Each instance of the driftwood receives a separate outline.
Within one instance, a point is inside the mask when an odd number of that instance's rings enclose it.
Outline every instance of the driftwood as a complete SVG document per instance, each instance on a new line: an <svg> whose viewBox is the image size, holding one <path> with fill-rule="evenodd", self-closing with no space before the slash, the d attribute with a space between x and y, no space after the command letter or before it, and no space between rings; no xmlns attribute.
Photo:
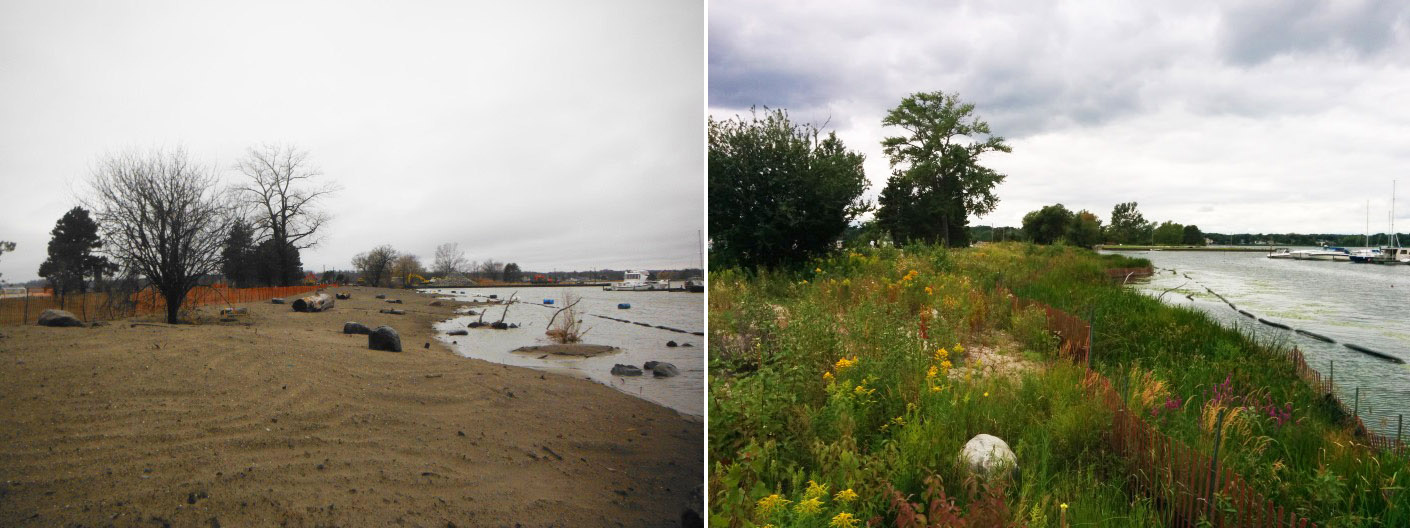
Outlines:
<svg viewBox="0 0 1410 528"><path fill-rule="evenodd" d="M517 295L517 290L504 302L505 307L501 317L498 323L503 323L508 311L509 307L513 304L514 300Z"/></svg>
<svg viewBox="0 0 1410 528"><path fill-rule="evenodd" d="M317 293L317 294L297 299L292 304L293 310L300 312L321 312L332 308L335 302L333 297L325 293Z"/></svg>

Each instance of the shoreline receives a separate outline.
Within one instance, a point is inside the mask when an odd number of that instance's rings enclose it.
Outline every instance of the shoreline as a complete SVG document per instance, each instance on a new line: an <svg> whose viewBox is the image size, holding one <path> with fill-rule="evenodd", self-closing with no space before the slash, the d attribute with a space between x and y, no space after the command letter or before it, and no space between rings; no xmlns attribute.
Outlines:
<svg viewBox="0 0 1410 528"><path fill-rule="evenodd" d="M294 313L287 304L247 303L250 314L234 322L170 327L130 325L150 318L114 321L96 328L7 327L0 341L0 497L0 525L135 524L156 519L178 525L331 524L477 525L482 524L672 526L686 509L701 510L703 423L675 411L588 380L463 357L438 340L433 325L467 304L409 290L344 287L329 290L354 296L324 313ZM365 336L340 334L344 321L358 321L371 327L389 323L402 334L403 353L368 351ZM392 305L373 297L379 292L404 301L405 316L377 312ZM212 315L215 306L195 311Z"/></svg>

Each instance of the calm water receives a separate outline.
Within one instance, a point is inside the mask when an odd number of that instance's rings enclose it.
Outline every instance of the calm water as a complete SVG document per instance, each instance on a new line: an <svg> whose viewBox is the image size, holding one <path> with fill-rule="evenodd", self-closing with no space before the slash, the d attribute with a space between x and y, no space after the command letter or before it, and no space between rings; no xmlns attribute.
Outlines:
<svg viewBox="0 0 1410 528"><path fill-rule="evenodd" d="M519 324L520 328L507 330L469 329L469 336L447 336L446 331L462 328L479 316L458 317L436 325L440 339L464 356L505 364L540 369L589 379L692 416L703 417L704 337L654 328L661 326L692 332L704 332L705 326L703 294L682 292L607 292L598 287L569 288L450 288L422 290L465 301L484 301L489 294L504 299L515 293L521 302L511 305L505 322ZM565 358L510 351L523 346L552 344L544 334L550 318L563 303L565 291L583 299L577 306L586 331L583 343L615 346L622 350L592 358ZM619 363L639 366L651 360L674 363L681 375L670 378L653 378L649 371L639 377L622 377L609 374L613 365ZM485 306L474 310L488 309L483 319L488 322L498 321L504 306ZM647 327L600 318L595 314L652 325ZM668 340L694 346L666 347ZM540 306L544 299L554 299L554 306ZM618 303L630 303L631 309L617 309Z"/></svg>
<svg viewBox="0 0 1410 528"><path fill-rule="evenodd" d="M1161 251L1157 252L1126 252L1122 254L1148 258L1157 269L1156 277L1133 286L1153 295L1177 287L1161 299L1167 303L1199 308L1226 325L1255 329L1260 340L1274 338L1303 350L1310 365L1326 375L1331 361L1335 366L1335 380L1339 397L1351 407L1356 387L1361 387L1361 414L1368 427L1394 436L1397 414L1410 415L1410 364L1396 364L1345 348L1339 343L1352 343L1410 361L1410 266L1268 259L1262 252L1209 252ZM1205 290L1214 290L1241 309L1263 318L1330 337L1338 342L1334 345L1262 324L1241 314Z"/></svg>

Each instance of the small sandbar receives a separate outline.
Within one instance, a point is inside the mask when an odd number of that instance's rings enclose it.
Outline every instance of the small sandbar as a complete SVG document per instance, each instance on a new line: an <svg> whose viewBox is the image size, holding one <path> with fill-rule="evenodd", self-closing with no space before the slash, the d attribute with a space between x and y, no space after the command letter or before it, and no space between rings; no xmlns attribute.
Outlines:
<svg viewBox="0 0 1410 528"><path fill-rule="evenodd" d="M589 357L594 357L621 350L616 347L604 345L580 344L551 344L549 345L526 346L512 350L518 353L537 353L558 356Z"/></svg>

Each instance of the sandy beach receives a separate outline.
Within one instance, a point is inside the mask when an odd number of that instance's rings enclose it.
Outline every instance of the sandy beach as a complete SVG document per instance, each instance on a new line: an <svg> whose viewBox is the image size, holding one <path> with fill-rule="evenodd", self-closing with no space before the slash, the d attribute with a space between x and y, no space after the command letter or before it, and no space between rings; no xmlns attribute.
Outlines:
<svg viewBox="0 0 1410 528"><path fill-rule="evenodd" d="M683 509L701 510L703 429L699 421L590 381L456 356L433 339L432 323L452 317L457 301L431 307L433 297L408 290L348 287L329 290L353 295L325 313L294 313L287 304L248 303L249 314L221 323L213 306L197 310L203 324L167 326L152 318L114 321L94 328L4 327L0 339L0 526L679 526ZM366 336L341 334L344 321L393 326L402 335L403 353L369 351ZM395 306L373 297L380 293L405 302ZM377 313L384 308L406 309L405 316Z"/></svg>

